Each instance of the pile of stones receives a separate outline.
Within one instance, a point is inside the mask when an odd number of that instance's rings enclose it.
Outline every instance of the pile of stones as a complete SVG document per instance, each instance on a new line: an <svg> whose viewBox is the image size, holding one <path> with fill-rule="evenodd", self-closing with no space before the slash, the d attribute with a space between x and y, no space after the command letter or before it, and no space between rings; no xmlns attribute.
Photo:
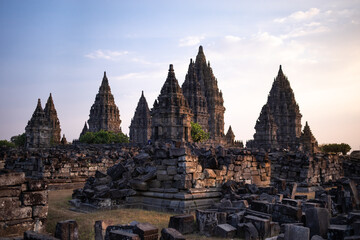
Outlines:
<svg viewBox="0 0 360 240"><path fill-rule="evenodd" d="M247 239L264 239L291 240L298 239L305 240L310 239L314 240L329 239L360 239L360 227L359 197L354 181L345 178L335 182L325 190L320 187L315 193L315 199L308 199L303 195L295 195L293 190L297 189L297 184L277 184L281 188L273 187L269 187L259 188L254 185L246 185L234 182L229 182L223 185L224 198L218 203L207 210L196 210L196 220L199 232L208 236L216 236L224 238L232 238L237 237Z"/></svg>

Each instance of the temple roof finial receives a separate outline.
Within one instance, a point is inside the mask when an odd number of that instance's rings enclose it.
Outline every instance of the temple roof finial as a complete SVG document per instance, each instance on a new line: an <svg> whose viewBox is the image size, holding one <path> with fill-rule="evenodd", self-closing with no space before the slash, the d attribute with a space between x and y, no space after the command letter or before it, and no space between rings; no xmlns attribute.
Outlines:
<svg viewBox="0 0 360 240"><path fill-rule="evenodd" d="M41 103L41 101L39 97L38 100L37 107L38 107L42 108Z"/></svg>
<svg viewBox="0 0 360 240"><path fill-rule="evenodd" d="M170 64L169 67L169 71L172 72L174 71L173 66L173 64Z"/></svg>
<svg viewBox="0 0 360 240"><path fill-rule="evenodd" d="M203 53L203 48L201 44L199 47L199 53Z"/></svg>

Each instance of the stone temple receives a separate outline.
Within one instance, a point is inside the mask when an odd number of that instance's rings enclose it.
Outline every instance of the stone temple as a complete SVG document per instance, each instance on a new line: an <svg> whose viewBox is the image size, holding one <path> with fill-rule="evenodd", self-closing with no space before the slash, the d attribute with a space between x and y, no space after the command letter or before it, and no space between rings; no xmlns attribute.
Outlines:
<svg viewBox="0 0 360 240"><path fill-rule="evenodd" d="M166 80L157 99L154 103L151 113L152 119L152 141L162 141L191 142L191 125L192 113L175 76L173 65L170 64L168 75Z"/></svg>
<svg viewBox="0 0 360 240"><path fill-rule="evenodd" d="M315 139L309 131L308 125L304 130L305 134L302 138L301 123L302 114L301 114L288 78L284 74L280 65L280 67L277 76L274 81L268 97L267 103L263 107L255 126L256 134L255 132L253 142L249 144L252 147L267 149L274 149L278 148L296 150L306 143L308 149L315 149L308 146L315 143Z"/></svg>
<svg viewBox="0 0 360 240"><path fill-rule="evenodd" d="M143 92L143 90L137 106L134 116L131 121L129 136L130 134L130 142L140 144L146 144L151 138L151 117L149 107Z"/></svg>
<svg viewBox="0 0 360 240"><path fill-rule="evenodd" d="M95 101L91 108L88 123L88 131L93 132L97 132L101 130L111 131L116 133L121 132L120 124L121 124L120 116L118 107L115 104L114 98L111 92L107 76L105 71L104 73L103 79L97 95L96 96Z"/></svg>
<svg viewBox="0 0 360 240"><path fill-rule="evenodd" d="M39 148L50 147L51 145L55 145L60 144L60 131L61 133L59 118L58 120L57 112L54 105L51 93L43 110L40 99L38 99L37 107L34 112L25 129L26 138L26 142L25 147L28 148Z"/></svg>
<svg viewBox="0 0 360 240"><path fill-rule="evenodd" d="M225 142L224 123L224 116L225 108L223 104L224 102L222 94L218 87L217 82L209 62L208 64L202 46L200 46L196 57L195 64L191 59L190 62L188 72L185 81L182 86L183 91L185 98L186 98L193 113L193 121L199 123L202 127L204 129L210 133L210 139L214 142L223 143Z"/></svg>

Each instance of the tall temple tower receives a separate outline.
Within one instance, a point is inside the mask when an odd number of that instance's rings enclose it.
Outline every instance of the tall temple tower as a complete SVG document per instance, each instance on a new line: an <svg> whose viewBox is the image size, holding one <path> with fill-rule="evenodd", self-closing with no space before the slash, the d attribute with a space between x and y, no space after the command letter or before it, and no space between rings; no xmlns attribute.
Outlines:
<svg viewBox="0 0 360 240"><path fill-rule="evenodd" d="M198 78L193 60L191 58L187 74L186 75L184 83L182 85L182 90L184 95L188 102L193 114L193 122L199 123L205 132L209 132L209 116L207 102L205 95L204 87L201 87L201 84Z"/></svg>
<svg viewBox="0 0 360 240"><path fill-rule="evenodd" d="M198 85L199 85L203 96L205 96L206 100L207 112L209 116L208 119L208 124L203 125L199 122L202 127L209 130L210 135L210 139L217 142L224 142L225 138L224 127L224 116L225 108L223 104L224 102L222 92L218 90L217 80L214 75L209 63L206 62L206 58L203 51L203 47L200 46L194 65L190 64L188 74L188 81L190 84L186 83L184 86L186 90L186 95L189 102L194 101L191 99L197 99L198 103L191 105L193 112L197 113L197 118L195 121L203 121L204 116L206 116L206 112L204 112L201 106L203 105L202 101L202 96L199 97L196 95L200 93ZM191 82L195 82L195 84L191 84ZM191 87L185 86L187 85ZM195 74L193 72L194 70Z"/></svg>
<svg viewBox="0 0 360 240"><path fill-rule="evenodd" d="M303 149L305 151L312 153L319 151L318 143L311 130L309 126L307 120L300 138Z"/></svg>
<svg viewBox="0 0 360 240"><path fill-rule="evenodd" d="M25 129L26 139L26 145L25 143L26 148L39 148L50 147L51 130L49 122L44 110L42 108L40 99L38 99L38 102L35 110Z"/></svg>
<svg viewBox="0 0 360 240"><path fill-rule="evenodd" d="M135 143L142 144L146 144L149 139L150 141L151 135L151 117L149 108L145 96L144 98L144 93L143 90L137 106L134 116L131 121L129 136L130 134L130 142Z"/></svg>
<svg viewBox="0 0 360 240"><path fill-rule="evenodd" d="M155 99L153 108L151 112L152 120L152 139L155 141L172 141L191 142L191 123L192 113L175 76L173 65L170 64L168 75L166 80L156 101Z"/></svg>
<svg viewBox="0 0 360 240"><path fill-rule="evenodd" d="M60 144L61 135L61 131L60 124L55 107L54 103L53 102L52 95L51 92L44 109L45 113L45 114L50 124L51 132L51 140L50 140L52 144Z"/></svg>
<svg viewBox="0 0 360 240"><path fill-rule="evenodd" d="M297 149L300 143L301 129L301 120L302 116L300 113L298 104L296 103L294 94L287 77L283 73L282 69L280 64L278 74L274 81L268 97L267 103L263 107L255 126L256 132L254 135L254 143L256 147L261 147L266 149L279 147L289 149Z"/></svg>
<svg viewBox="0 0 360 240"><path fill-rule="evenodd" d="M96 132L102 130L110 131L116 133L121 131L120 125L121 123L119 111L118 107L115 104L113 95L112 95L107 76L105 71L102 82L102 83L96 96L95 101L90 110L89 121L88 119L89 129L87 129L91 132Z"/></svg>

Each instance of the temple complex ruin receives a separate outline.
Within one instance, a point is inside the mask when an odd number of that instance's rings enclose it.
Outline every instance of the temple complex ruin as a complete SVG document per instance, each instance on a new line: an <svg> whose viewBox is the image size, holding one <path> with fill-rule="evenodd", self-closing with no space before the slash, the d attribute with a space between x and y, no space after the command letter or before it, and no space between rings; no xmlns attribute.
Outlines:
<svg viewBox="0 0 360 240"><path fill-rule="evenodd" d="M88 123L88 131L93 132L97 132L101 130L109 131L117 133L122 131L120 126L121 122L120 117L119 110L115 103L113 95L112 95L107 76L105 71L104 74L101 85L95 99L95 101L91 108Z"/></svg>
<svg viewBox="0 0 360 240"><path fill-rule="evenodd" d="M166 80L157 99L155 100L153 108L151 112L152 122L152 139L155 141L169 141L192 142L191 135L191 121L192 113L175 76L173 65L170 64L168 75Z"/></svg>
<svg viewBox="0 0 360 240"><path fill-rule="evenodd" d="M129 135L131 143L146 144L151 138L151 117L149 107L143 92L143 90L135 111L134 117L132 118L130 128L129 126L130 131Z"/></svg>
<svg viewBox="0 0 360 240"><path fill-rule="evenodd" d="M50 140L52 144L60 144L61 135L61 131L59 119L58 120L57 112L54 105L52 97L52 96L51 92L50 95L45 106L44 111L47 118L50 123L51 133L51 138Z"/></svg>

